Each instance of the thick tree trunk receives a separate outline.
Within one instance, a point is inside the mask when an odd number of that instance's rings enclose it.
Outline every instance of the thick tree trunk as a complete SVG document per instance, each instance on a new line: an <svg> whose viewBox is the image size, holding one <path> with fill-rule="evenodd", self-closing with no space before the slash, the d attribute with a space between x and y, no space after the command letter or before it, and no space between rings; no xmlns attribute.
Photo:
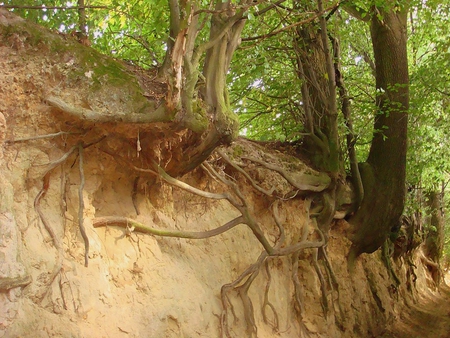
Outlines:
<svg viewBox="0 0 450 338"><path fill-rule="evenodd" d="M408 62L406 44L407 38L406 34L407 10L398 11L394 9L388 12L375 8L371 20L371 32L376 68L377 110L375 115L374 134L368 159L361 167L365 194L360 208L350 220L354 231L351 237L353 243L349 259L353 259L363 253L371 253L378 249L386 239L392 227L397 225L404 209L407 138L407 115L409 100Z"/></svg>

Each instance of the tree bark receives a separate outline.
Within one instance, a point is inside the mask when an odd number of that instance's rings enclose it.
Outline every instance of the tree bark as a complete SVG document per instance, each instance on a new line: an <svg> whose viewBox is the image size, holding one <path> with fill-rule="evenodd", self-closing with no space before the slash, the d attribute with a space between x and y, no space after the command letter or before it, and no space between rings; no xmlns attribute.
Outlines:
<svg viewBox="0 0 450 338"><path fill-rule="evenodd" d="M237 117L230 107L226 85L226 77L232 57L240 41L240 36L246 20L244 14L247 0L242 1L242 8L236 9L232 1L217 0L210 22L211 26L209 38L206 42L199 43L197 39L199 32L196 1L178 0L170 0L171 18L171 38L174 42L169 42L166 58L162 69L159 73L167 77L169 85L168 108L176 112L176 120L182 128L188 128L191 132L186 139L186 145L178 158L174 157L165 169L173 176L183 175L196 167L207 158L217 146L229 143L237 137L239 125ZM200 61L204 55L204 63L200 66Z"/></svg>
<svg viewBox="0 0 450 338"><path fill-rule="evenodd" d="M442 213L440 193L435 191L431 191L426 194L427 199L427 203L429 211L428 231L427 236L425 242L425 247L424 254L430 259L439 264L442 253L444 242L444 220L442 216Z"/></svg>
<svg viewBox="0 0 450 338"><path fill-rule="evenodd" d="M296 58L295 63L297 75L302 82L302 107L305 118L304 127L308 133L303 142L303 147L318 170L325 172L329 175L331 182L322 199L323 208L317 219L319 227L326 237L336 209L336 195L337 181L342 167L337 124L337 103L336 82L334 65L327 28L327 23L325 17L321 15L319 21L296 27L293 48ZM322 1L318 0L316 8L299 1L294 1L294 9L306 11L316 10L320 13L324 12Z"/></svg>
<svg viewBox="0 0 450 338"><path fill-rule="evenodd" d="M296 62L297 75L302 81L302 97L305 120L305 128L308 134L304 141L305 148L317 168L327 172L336 174L340 169L340 153L338 137L337 116L336 84L333 57L330 49L325 18L321 17L318 24L314 23L304 25L297 27L293 43ZM315 9L296 0L294 7L299 10L310 11ZM323 12L322 2L318 1L318 11Z"/></svg>
<svg viewBox="0 0 450 338"><path fill-rule="evenodd" d="M341 110L347 130L346 138L347 144L347 148L349 159L351 175L351 180L355 194L355 199L353 209L357 210L361 204L364 194L364 190L359 169L356 151L355 147L356 139L353 127L353 123L351 113L351 103L346 86L345 85L341 70L340 57L340 44L338 38L333 38L334 65L336 76L336 83L341 103Z"/></svg>
<svg viewBox="0 0 450 338"><path fill-rule="evenodd" d="M407 23L407 9L398 10L393 8L387 12L379 8L373 8L370 28L375 59L377 96L373 138L367 162L361 166L364 189L365 194L360 208L350 220L353 230L351 237L352 247L349 256L350 261L363 253L371 253L378 249L386 239L392 227L398 224L404 208L407 137L407 128L409 97L409 88L406 27Z"/></svg>

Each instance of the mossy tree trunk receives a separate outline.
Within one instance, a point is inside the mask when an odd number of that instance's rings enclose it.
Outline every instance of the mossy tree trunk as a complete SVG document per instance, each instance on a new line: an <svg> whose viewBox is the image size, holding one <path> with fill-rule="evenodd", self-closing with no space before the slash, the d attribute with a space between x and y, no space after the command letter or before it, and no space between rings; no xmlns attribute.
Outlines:
<svg viewBox="0 0 450 338"><path fill-rule="evenodd" d="M337 119L337 98L335 72L332 52L328 36L326 20L324 16L320 16L318 21L297 27L293 41L294 61L297 74L302 83L301 91L302 97L302 111L304 118L303 127L307 133L303 140L303 148L308 154L317 169L327 173L331 179L331 184L318 203L324 206L317 219L319 227L323 233L327 234L336 210L336 196L337 180L341 173L342 166L340 153ZM322 1L317 1L317 6L299 1L295 1L294 6L297 10L307 12L314 11L324 13Z"/></svg>
<svg viewBox="0 0 450 338"><path fill-rule="evenodd" d="M337 107L336 86L334 66L328 36L325 18L321 17L319 21L297 27L293 43L295 56L295 64L298 76L302 83L302 95L304 118L304 125L307 135L304 140L305 148L318 169L335 174L340 170L340 154L337 123ZM318 0L318 9L302 2L296 1L295 6L298 10L323 12L322 2Z"/></svg>
<svg viewBox="0 0 450 338"><path fill-rule="evenodd" d="M378 249L386 239L392 227L397 225L404 209L407 138L407 128L409 97L409 88L406 27L407 23L407 9L393 8L387 11L380 8L373 8L370 18L371 24L370 28L376 68L376 82L377 96L373 138L367 162L361 166L361 172L364 188L364 197L360 208L350 220L353 230L351 238L353 244L348 258L354 258L363 253L371 253Z"/></svg>
<svg viewBox="0 0 450 338"><path fill-rule="evenodd" d="M428 222L428 231L426 236L425 245L425 255L434 262L439 263L442 253L444 242L444 219L442 214L441 195L439 192L431 191L426 194L428 208L429 210L428 214L430 215Z"/></svg>
<svg viewBox="0 0 450 338"><path fill-rule="evenodd" d="M166 102L167 108L175 114L175 120L182 127L190 130L183 151L168 164L167 171L174 175L181 175L191 170L200 164L218 145L231 142L237 135L238 129L238 122L237 117L231 109L227 94L226 81L227 72L233 55L240 42L240 36L246 20L244 14L248 1L243 1L239 9L230 1L215 0L215 8L211 12L209 38L201 41L200 33L206 22L200 22L199 17L202 12L198 10L197 0L170 0L171 20L171 30L165 62L159 73L165 78L169 85L169 91Z"/></svg>

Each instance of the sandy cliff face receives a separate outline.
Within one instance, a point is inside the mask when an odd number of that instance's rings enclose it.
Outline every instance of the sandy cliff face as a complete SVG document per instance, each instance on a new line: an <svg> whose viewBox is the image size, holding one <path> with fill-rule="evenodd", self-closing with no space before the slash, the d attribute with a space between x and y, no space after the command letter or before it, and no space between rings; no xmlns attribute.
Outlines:
<svg viewBox="0 0 450 338"><path fill-rule="evenodd" d="M157 228L203 230L217 227L236 216L236 211L224 202L213 202L164 186L157 196L159 205L155 207L145 195L137 196L141 215L137 216L131 199L133 182L131 173L94 151L85 164L86 185L83 195L85 206L85 224L90 242L89 267L84 267L84 247L77 224L79 175L68 166L63 176L60 171L51 177L51 187L41 206L47 219L63 242L62 264L60 270L55 273L60 258L33 206L33 201L39 191L39 185L27 187L24 178L29 168L20 172L16 161L8 162L11 168L3 167L12 183L14 200L9 211L2 214L2 229L10 229L11 237L7 241L4 265L10 266L8 278L15 278L27 274L23 285L14 285L0 294L6 311L2 312L2 330L5 337L216 337L220 336L220 317L223 308L220 297L221 286L233 281L256 260L262 249L249 230L242 225L217 237L198 241L172 238L160 238L132 232L116 227L92 228L92 220L96 217L112 215L124 215ZM389 283L385 269L375 257L364 257L354 276L349 277L346 270L345 255L348 244L338 229L331 233L329 248L330 258L340 285L340 298L333 290L328 290L329 314L325 317L321 304L320 282L311 262L310 251L305 251L298 266L304 306L303 322L312 337L365 337L367 332L378 333L394 309L395 295L389 295ZM298 337L301 332L292 300L294 292L290 258L285 257L272 260L269 264L271 279L269 298L278 316L280 337ZM254 306L258 337L274 337L271 325L275 320L272 310L266 308L269 324L263 322L261 306L268 275L262 270L249 291ZM243 309L237 294L230 294L237 320L231 320L231 333L233 337L245 337L246 333ZM283 220L293 228L305 221L301 206L302 200L290 202L282 212ZM271 224L270 214L264 210L264 201L254 201L262 224ZM9 148L6 152L14 155L19 151L27 159L29 144L25 149ZM196 182L201 185L215 184L210 182Z"/></svg>
<svg viewBox="0 0 450 338"><path fill-rule="evenodd" d="M218 337L224 334L223 311L227 309L229 333L232 338L249 336L248 306L253 308L257 337L369 337L381 334L385 325L398 315L400 297L406 295L406 287L395 288L377 254L362 257L358 262L354 274L350 276L344 259L350 243L345 238L346 221L336 221L329 236L328 253L337 284L330 279L324 260L315 268L312 249L302 250L297 270L302 310L294 304L292 255L270 259L254 280L248 291L250 302L237 290L229 292L226 299L221 298L221 287L234 281L257 260L263 249L251 231L242 224L216 237L200 240L159 237L116 226L92 227L96 219L107 216L127 217L157 229L202 231L218 227L238 216L237 210L225 200L213 200L198 196L169 185L159 178L150 178L117 161L96 143L84 149L82 170L84 175L80 175L80 155L73 148L84 136L85 145L100 138L87 127L81 137L79 127L41 100L47 92L65 89L65 69L73 65L70 60L63 64L51 57L51 51L30 44L26 37L13 33L4 35L0 44L0 141L1 145L0 182L0 337ZM252 188L244 178L232 171L226 173L235 178L247 198L251 210L272 242L279 236L271 211L271 202ZM297 197L283 202L278 213L290 240L300 236L307 221L303 198ZM199 168L181 180L206 191L221 192L226 188ZM141 150L123 149L113 134L102 140L109 150L137 159ZM260 168L253 168L253 177L276 186L286 184L280 176ZM84 224L89 242L89 266L85 267L85 245L79 229L80 191L81 184ZM4 32L17 19L0 12L0 23ZM401 261L396 268L399 275L406 276L406 263ZM418 268L418 278L426 278L425 273ZM251 146L245 141L238 150ZM101 130L112 133L110 125ZM316 236L312 227L308 236Z"/></svg>

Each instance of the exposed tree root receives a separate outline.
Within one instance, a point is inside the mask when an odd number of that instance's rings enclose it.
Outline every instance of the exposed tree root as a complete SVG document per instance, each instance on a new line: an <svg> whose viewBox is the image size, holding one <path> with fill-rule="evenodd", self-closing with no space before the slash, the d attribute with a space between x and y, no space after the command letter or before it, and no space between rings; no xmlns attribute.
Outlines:
<svg viewBox="0 0 450 338"><path fill-rule="evenodd" d="M302 286L301 285L298 274L299 266L299 261L300 251L296 251L291 257L291 270L292 268L291 277L294 287L293 304L294 309L297 313L297 321L300 326L302 336L308 335L308 331L303 321L303 316L305 312ZM310 225L310 215L311 199L306 199L303 206L306 214L306 221L303 225L301 237L300 242L306 241L309 233ZM298 240L299 235L296 235L297 239L294 238L294 240Z"/></svg>
<svg viewBox="0 0 450 338"><path fill-rule="evenodd" d="M290 243L286 243L286 233L279 216L278 208L281 200L274 196L274 188L267 190L261 187L246 171L236 164L223 152L218 152L224 162L245 178L255 190L276 200L272 205L273 225L279 229L279 237L274 244L270 243L256 217L253 213L244 194L239 188L237 182L216 170L213 166L206 162L201 167L212 177L229 189L223 193L214 193L201 190L171 176L160 166L154 163L151 169L140 168L103 146L103 151L118 161L141 173L159 177L167 183L193 194L209 199L226 200L240 212L240 216L215 229L197 232L161 229L157 229L129 218L118 216L98 217L93 220L93 227L97 227L113 225L122 227L129 230L157 236L193 239L203 239L219 235L240 224L247 225L264 249L255 263L251 265L234 281L222 286L221 295L223 309L220 319L222 336L231 337L228 317L231 312L236 322L237 318L230 296L233 291L239 298L243 308L243 314L246 325L246 336L257 337L257 329L253 304L248 291L264 266L266 281L261 309L264 322L271 326L274 332L279 332L279 318L277 310L269 299L271 280L269 260L282 256L290 256L292 264L292 279L294 286L294 306L297 310L299 323L302 329L302 337L309 334L302 320L305 311L302 296L302 288L298 274L298 264L301 251L313 247L313 264L321 282L322 296L322 305L326 314L328 312L327 291L327 284L318 262L318 250L325 252L322 248L326 243L325 234L318 228L316 218L311 218L310 211L312 199L308 198L302 201L307 220L303 226L300 234L294 237ZM83 192L85 180L83 167L84 163L83 142L73 147L60 159L51 163L44 176L43 188L36 198L35 207L60 254L62 260L62 247L56 235L46 221L39 207L39 202L48 189L51 170L63 163L77 148L79 157L80 184L78 192L79 198L78 219L80 231L85 245L85 266L88 266L89 241L85 231L83 221L84 207ZM311 192L322 191L330 184L321 178L310 179L309 175L294 177L281 168L252 158L248 159L282 175L294 188ZM137 182L135 179L133 190L133 203L136 208L136 198L135 194ZM53 281L61 269L61 262L52 276ZM325 265L328 273L333 272L327 259ZM331 278L337 286L334 274L331 274ZM268 308L272 313L271 317L267 312ZM314 231L310 228L314 223ZM324 203L330 202L324 198ZM327 212L327 220L330 218Z"/></svg>
<svg viewBox="0 0 450 338"><path fill-rule="evenodd" d="M40 205L41 201L45 196L50 186L50 178L53 170L60 165L62 165L77 149L78 151L80 176L79 199L79 212L78 216L79 220L79 228L85 244L85 266L88 266L89 241L84 228L83 221L84 208L83 191L85 181L83 167L83 149L98 142L104 138L102 137L101 139L86 145L81 142L71 148L60 158L48 164L43 176L43 185L36 197L34 201L34 207L39 216L44 227L49 234L57 251L57 256L55 265L48 279L39 295L36 296L38 302L42 302L48 293L50 287L58 275L61 271L64 254L63 247L59 238L45 216ZM44 135L33 138L20 139L21 142L32 140L58 136L67 133L63 132L59 133Z"/></svg>
<svg viewBox="0 0 450 338"><path fill-rule="evenodd" d="M338 281L331 264L328 258L326 246L319 248L319 252L325 265L325 266L332 290L336 293L336 299L332 298L333 303L335 311L336 317L337 325L342 328L345 318L344 312L341 305L340 300L340 289Z"/></svg>
<svg viewBox="0 0 450 338"><path fill-rule="evenodd" d="M269 190L267 190L261 187L252 179L248 173L236 164L229 159L227 155L223 152L217 149L217 153L222 157L224 161L230 165L236 170L244 176L251 184L253 188L267 196L272 196L274 192L275 188L273 187Z"/></svg>
<svg viewBox="0 0 450 338"><path fill-rule="evenodd" d="M271 284L271 275L270 271L269 262L267 259L265 262L265 271L267 276L267 280L264 292L264 298L262 306L262 313L264 322L269 325L272 326L273 333L275 334L279 332L279 319L278 314L273 304L269 301L269 297L268 296ZM270 308L272 312L273 316L273 320L269 319L269 317L266 311L267 308Z"/></svg>
<svg viewBox="0 0 450 338"><path fill-rule="evenodd" d="M318 262L318 250L320 249L315 249L312 254L313 264L313 266L319 279L320 283L322 296L321 299L322 308L325 315L326 316L328 315L329 309L328 301L327 296L328 292L327 291L327 284L325 280L324 276Z"/></svg>
<svg viewBox="0 0 450 338"><path fill-rule="evenodd" d="M52 172L56 167L65 162L68 158L77 148L77 146L74 146L60 158L52 162L48 165L43 177L43 184L42 188L36 197L34 201L34 207L39 216L44 227L49 234L56 249L57 253L56 262L52 271L48 278L47 282L44 285L42 292L36 296L38 302L40 303L44 299L48 292L50 286L53 282L61 270L63 258L63 248L60 240L44 215L43 211L41 210L40 203L47 193L50 186L50 177Z"/></svg>
<svg viewBox="0 0 450 338"><path fill-rule="evenodd" d="M292 255L292 279L294 286L294 307L296 310L298 314L299 322L302 323L303 315L305 311L303 303L303 294L301 284L298 277L298 272L299 264L298 266L299 258L299 252L295 253L297 254Z"/></svg>
<svg viewBox="0 0 450 338"><path fill-rule="evenodd" d="M268 260L275 257L273 256L268 256L267 252L263 251L259 256L257 261L244 271L234 282L224 285L221 290L221 294L223 309L221 324L221 331L225 333L227 337L230 337L228 326L228 317L227 304L229 304L233 313L234 311L231 303L228 294L232 289L236 290L242 302L244 311L244 317L246 322L247 334L250 337L257 336L257 328L254 317L254 310L252 302L248 295L248 291L252 283L258 275L264 262L267 277L267 281L264 294L264 300L261 308L264 321L269 324L270 323L275 333L279 331L279 323L278 314L275 308L268 299L268 295L270 288L271 277ZM273 205L273 215L280 232L280 235L274 248L277 249L285 242L285 235L284 228L279 220L278 209L278 204L276 201ZM272 322L271 324L266 312L266 307L269 307L272 311L274 318L273 324ZM240 285L239 284L247 277L246 281Z"/></svg>
<svg viewBox="0 0 450 338"><path fill-rule="evenodd" d="M231 181L227 179L223 176L218 173L210 164L204 162L204 165L208 170L210 172L226 185L227 185L237 198L231 195L227 195L227 200L238 210L239 210L244 218L244 223L248 225L250 229L269 255L275 254L274 249L269 242L263 232L260 226L253 215L251 213L248 207L248 203L236 183Z"/></svg>
<svg viewBox="0 0 450 338"><path fill-rule="evenodd" d="M412 260L411 254L406 256L407 266L408 264L407 271L407 288L412 294L413 292L413 287L417 286L416 285L417 276L415 273L415 269L417 269L417 267Z"/></svg>
<svg viewBox="0 0 450 338"><path fill-rule="evenodd" d="M268 257L266 252L261 253L257 261L244 271L234 282L224 285L221 290L223 309L222 320L221 318L222 331L227 337L231 337L229 332L228 323L228 309L229 305L234 313L228 294L233 288L238 291L244 310L244 316L246 321L247 335L250 337L256 336L257 330L254 318L254 310L251 300L248 295L248 289L258 274L264 262L268 280L266 284L264 295L264 300L262 306L263 319L267 324L269 321L265 310L267 306L272 310L274 317L274 321L272 327L276 333L279 329L278 316L276 309L268 300L268 294L270 287L270 273L268 267L268 259L272 259L278 256L285 256L292 255L292 278L294 285L294 302L299 314L298 320L304 334L308 336L308 331L304 325L302 320L302 316L305 310L303 305L301 284L298 277L298 264L300 252L303 248L313 247L324 245L325 241L321 234L321 241L313 242L307 240L309 233L309 211L311 204L311 200L307 199L304 204L308 220L303 227L301 238L293 244L281 249L285 241L285 237L284 228L280 221L278 211L278 202L273 203L273 216L276 224L280 231L280 236L274 248L274 253ZM246 278L245 283L241 282Z"/></svg>
<svg viewBox="0 0 450 338"><path fill-rule="evenodd" d="M400 280L397 275L392 266L391 259L391 254L389 246L389 242L390 240L388 237L382 246L382 250L381 254L382 256L382 260L386 268L391 279L395 282L395 286L397 287L401 284Z"/></svg>
<svg viewBox="0 0 450 338"><path fill-rule="evenodd" d="M79 142L79 148L78 146L79 154L79 170L80 174L79 197L79 207L78 214L79 226L80 232L83 238L85 246L85 267L88 267L89 243L89 239L86 232L84 225L84 203L83 192L85 181L83 165L83 144Z"/></svg>
<svg viewBox="0 0 450 338"><path fill-rule="evenodd" d="M134 231L164 237L171 237L191 239L203 239L212 237L223 233L244 222L242 216L237 217L229 222L215 229L206 231L199 232L168 230L157 229L153 228L129 218L114 216L108 216L106 217L101 217L93 219L93 224L94 228L113 225L131 229Z"/></svg>
<svg viewBox="0 0 450 338"><path fill-rule="evenodd" d="M267 226L279 231L278 239L271 244L266 234L266 230L259 222L246 196L240 189L236 181L205 161L201 166L207 174L225 187L225 192L217 193L205 191L194 187L170 175L156 162L150 162L150 168L140 168L110 149L105 144L98 148L111 156L118 162L126 165L143 176L148 175L159 178L170 185L204 198L218 200L227 200L241 215L215 229L202 231L193 231L158 229L126 217L114 216L93 218L93 228L112 225L122 227L130 231L134 231L156 236L192 239L205 239L225 233L241 223L247 225L263 248L257 260L252 264L235 280L221 287L222 312L220 318L222 336L231 337L229 318L231 313L235 320L239 320L232 303L237 301L242 305L247 337L257 337L258 329L255 317L255 309L248 290L264 268L265 285L263 299L260 310L265 323L271 326L275 334L280 331L280 323L278 311L270 301L269 297L272 279L270 260L285 257L289 258L291 263L291 276L294 289L293 299L294 307L298 314L297 318L302 331L301 336L309 336L309 332L303 322L305 311L302 286L299 276L299 261L302 250L313 249L312 263L320 281L322 294L322 306L326 315L329 311L327 284L330 284L336 290L339 303L339 293L337 281L326 255L325 248L327 232L334 213L333 201L335 194L326 193L322 198L323 206L322 212L316 215L310 215L312 196L303 200L303 207L306 219L299 232L287 244L285 229L280 218L279 209L283 196L277 196L274 186L266 190L245 170L243 165L234 163L224 151L216 151L223 162L250 183L255 191L268 197L272 202L272 212L274 223ZM68 307L67 300L63 295L62 262L64 253L62 242L46 219L40 205L49 188L51 173L58 166L62 164L74 153L78 150L78 158L80 183L78 189L79 204L78 209L78 224L85 248L84 261L87 268L89 256L89 240L84 227L84 205L83 192L85 184L84 165L84 149L98 141L89 144L79 143L71 148L59 159L49 164L43 176L43 186L34 201L34 206L57 251L57 263L45 284L44 293L38 296L40 303L44 299L58 275L64 310ZM250 161L262 166L265 170L274 171L283 177L297 192L295 196L309 196L313 193L324 192L331 184L330 178L323 174L315 175L303 172L294 173L277 166L252 157L243 157L246 163ZM58 99L49 97L46 101L57 108L75 116L85 116L86 120L103 121L96 112L84 110L70 105ZM70 134L66 132L57 133L9 141L9 143L30 141ZM138 215L139 211L136 200L139 175L134 182L132 196L133 204ZM324 260L324 265L329 279L328 283L319 264L319 258ZM75 300L72 293L75 311L77 311Z"/></svg>
<svg viewBox="0 0 450 338"><path fill-rule="evenodd" d="M442 276L442 272L439 264L426 257L422 250L421 253L420 258L422 262L427 268L429 272L432 279L436 286L439 286Z"/></svg>
<svg viewBox="0 0 450 338"><path fill-rule="evenodd" d="M221 318L221 332L227 337L231 337L228 325L228 305L230 306L235 318L234 310L228 295L231 290L236 289L243 303L244 311L244 315L246 323L247 331L249 337L253 337L256 336L256 327L254 319L254 313L251 300L248 295L248 289L258 274L261 266L268 256L267 252L263 251L256 262L248 267L236 280L230 283L223 285L221 289L221 296L223 308ZM243 284L239 286L239 284L246 278L247 278Z"/></svg>
<svg viewBox="0 0 450 338"><path fill-rule="evenodd" d="M279 166L273 165L252 157L243 157L243 158L259 164L266 168L277 172L284 178L294 187L302 191L306 191L319 192L323 191L328 188L331 182L329 176L325 175L321 177L303 173L297 174L290 174L285 170Z"/></svg>
<svg viewBox="0 0 450 338"><path fill-rule="evenodd" d="M248 294L248 290L255 279L258 275L261 267L266 257L262 259L258 259L257 264L257 269L251 273L247 279L244 284L236 288L241 300L243 305L244 315L245 320L247 328L246 332L248 337L257 337L257 327L255 322L254 313L254 308L251 299Z"/></svg>
<svg viewBox="0 0 450 338"><path fill-rule="evenodd" d="M12 140L6 140L5 143L10 144L25 142L31 141L34 140L39 140L49 138L53 138L63 135L82 134L80 133L74 132L70 132L60 131L60 132L42 135L29 137L24 138L20 138Z"/></svg>
<svg viewBox="0 0 450 338"><path fill-rule="evenodd" d="M194 194L207 198L220 200L221 199L228 199L229 196L226 194L220 194L212 193L200 190L185 183L171 176L164 171L164 169L155 163L155 170L149 169L140 168L134 165L125 159L116 154L108 149L101 149L101 150L111 156L119 162L125 164L134 170L140 172L149 174L158 177L160 177L169 184L177 187Z"/></svg>
<svg viewBox="0 0 450 338"><path fill-rule="evenodd" d="M133 185L132 196L131 195L132 199L133 205L135 209L137 215L140 215L140 211L139 207L137 203L137 199L138 187L140 176L137 176L134 181Z"/></svg>
<svg viewBox="0 0 450 338"><path fill-rule="evenodd" d="M87 121L101 123L112 122L135 123L139 123L143 124L147 123L164 122L171 122L170 114L166 113L165 105L161 105L155 109L151 109L151 106L145 107L146 112L140 111L139 113L129 112L126 114L106 114L102 112L84 108L79 106L74 106L57 97L51 95L44 98L46 103L59 110L82 121Z"/></svg>

